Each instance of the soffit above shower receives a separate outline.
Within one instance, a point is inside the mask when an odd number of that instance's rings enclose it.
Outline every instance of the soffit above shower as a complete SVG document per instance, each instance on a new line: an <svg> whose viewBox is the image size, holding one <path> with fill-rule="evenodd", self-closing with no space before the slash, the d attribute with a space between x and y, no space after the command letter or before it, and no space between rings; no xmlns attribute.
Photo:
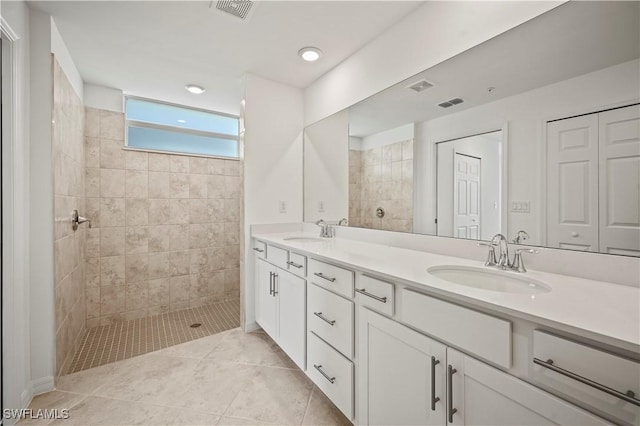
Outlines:
<svg viewBox="0 0 640 426"><path fill-rule="evenodd" d="M236 113L240 100L240 79L246 72L299 88L305 87L358 50L423 3L415 1L255 1L244 20L217 9L218 0L208 1L48 1L30 2L30 7L42 10L52 16L85 82L116 88L141 96L162 97L169 100ZM297 53L300 47L308 45L319 46L324 53L322 60L312 64L301 61ZM191 82L207 87L207 93L194 100L182 91L185 84Z"/></svg>

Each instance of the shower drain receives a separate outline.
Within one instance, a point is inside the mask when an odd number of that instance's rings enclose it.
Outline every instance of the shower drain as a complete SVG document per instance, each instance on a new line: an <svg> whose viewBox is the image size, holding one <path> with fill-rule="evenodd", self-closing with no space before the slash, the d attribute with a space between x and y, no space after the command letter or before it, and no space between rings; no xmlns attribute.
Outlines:
<svg viewBox="0 0 640 426"><path fill-rule="evenodd" d="M194 323L189 326L192 328L197 328L201 326L203 324L199 323Z"/></svg>

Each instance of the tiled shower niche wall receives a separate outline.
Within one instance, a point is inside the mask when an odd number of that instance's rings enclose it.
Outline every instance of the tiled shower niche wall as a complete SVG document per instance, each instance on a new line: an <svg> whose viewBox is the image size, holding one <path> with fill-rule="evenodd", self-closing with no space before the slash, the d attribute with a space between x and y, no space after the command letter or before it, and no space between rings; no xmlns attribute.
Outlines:
<svg viewBox="0 0 640 426"><path fill-rule="evenodd" d="M407 140L365 150L349 150L349 222L351 226L405 232L412 232L413 226L413 140ZM381 219L376 216L376 210L379 206L385 210L385 216Z"/></svg>
<svg viewBox="0 0 640 426"><path fill-rule="evenodd" d="M87 232L86 255L86 275L87 327L106 324L116 320L127 320L227 300L239 300L240 210L242 165L240 161L124 150L124 117L122 113L86 108L86 213L94 225Z"/></svg>

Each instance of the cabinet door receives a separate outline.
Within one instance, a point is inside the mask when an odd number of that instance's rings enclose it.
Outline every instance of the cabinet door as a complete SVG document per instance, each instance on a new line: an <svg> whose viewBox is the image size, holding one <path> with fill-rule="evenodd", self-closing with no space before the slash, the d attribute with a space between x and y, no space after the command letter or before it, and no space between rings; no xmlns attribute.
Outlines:
<svg viewBox="0 0 640 426"><path fill-rule="evenodd" d="M359 405L359 423L365 425L445 425L445 390L444 375L446 350L445 346L400 324L362 307L359 312L359 352L360 356L358 385Z"/></svg>
<svg viewBox="0 0 640 426"><path fill-rule="evenodd" d="M280 346L301 369L305 371L306 325L305 305L306 303L306 281L292 274L276 268L275 290L277 294L278 304L278 319L279 329L277 342Z"/></svg>
<svg viewBox="0 0 640 426"><path fill-rule="evenodd" d="M259 325L275 340L277 340L277 299L272 291L274 283L273 276L274 268L263 260L257 258L256 265L256 289L257 305L256 319Z"/></svg>
<svg viewBox="0 0 640 426"><path fill-rule="evenodd" d="M447 360L446 371L448 391L447 396L447 423L455 425L581 425L607 425L604 420L525 382L450 348L447 348Z"/></svg>

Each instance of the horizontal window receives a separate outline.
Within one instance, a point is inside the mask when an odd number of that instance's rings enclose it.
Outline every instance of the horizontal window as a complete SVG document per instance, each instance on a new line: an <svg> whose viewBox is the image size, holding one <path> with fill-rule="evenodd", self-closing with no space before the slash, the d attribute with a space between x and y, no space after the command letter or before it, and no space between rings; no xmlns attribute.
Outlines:
<svg viewBox="0 0 640 426"><path fill-rule="evenodd" d="M126 130L127 138L126 145L132 148L148 150L235 158L239 158L239 121L237 117L229 115L136 98L126 97Z"/></svg>

